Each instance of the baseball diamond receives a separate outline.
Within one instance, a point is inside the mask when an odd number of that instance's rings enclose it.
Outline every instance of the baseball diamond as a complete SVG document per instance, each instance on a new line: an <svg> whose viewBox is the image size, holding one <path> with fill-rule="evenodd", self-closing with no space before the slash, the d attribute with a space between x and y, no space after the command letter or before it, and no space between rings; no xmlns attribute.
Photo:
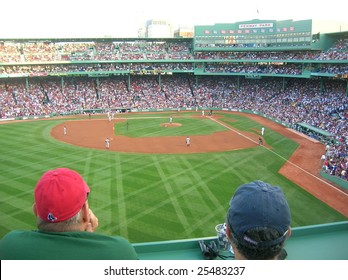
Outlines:
<svg viewBox="0 0 348 280"><path fill-rule="evenodd" d="M348 201L348 197L344 190L321 178L319 174L321 167L320 162L317 160L323 153L326 147L321 143L305 136L289 130L280 125L270 121L260 116L238 113L252 119L293 140L299 144L299 146L289 160L284 165L279 172L287 178L344 215L348 217L348 209L346 206ZM198 135L194 137L194 145L189 149L187 149L180 136L150 137L132 138L125 136L119 135L114 138L114 144L109 150L121 152L136 153L152 153L175 154L216 152L230 151L254 147L258 145L258 136L257 132L241 132L230 126L223 124L224 126L228 127L228 131L214 133L210 135ZM101 140L105 136L113 134L113 123L103 120L96 120L92 122L88 120L80 120L63 122L52 129L51 135L58 140L80 146L91 148L101 149L104 147ZM66 125L73 132L68 139L61 133L60 127ZM219 114L209 119L219 121ZM266 144L267 149L271 150L272 148ZM118 120L123 123L124 119L121 118Z"/></svg>
<svg viewBox="0 0 348 280"><path fill-rule="evenodd" d="M345 191L319 177L320 164L317 159L325 148L322 144L260 116L241 113L216 112L213 116L201 116L199 112L183 112L176 113L175 120L181 126L164 127L160 124L167 122L166 113L138 114L127 114L128 131L124 120L125 114L118 114L112 123L103 116L94 116L90 119L84 115L73 117L3 123L0 127L1 134L8 136L1 139L2 201L3 199L1 235L21 224L22 228L32 229L31 205L32 201L32 189L36 181L45 170L61 166L67 166L84 174L93 194L89 199L100 219L105 221L98 231L113 235L120 234L135 242L144 242L209 236L213 235L216 223L223 220L230 194L242 182L260 178L282 186L291 206L293 226L299 226L345 220L348 215L346 206L348 201ZM258 140L261 126L267 127L267 132L264 136L264 145L258 146ZM189 150L185 145L186 133L193 141ZM15 216L5 214L9 211L16 213L25 210L26 215ZM110 137L110 150L105 150L105 137ZM148 128L140 135L133 135L139 132L136 126ZM61 128L65 125L69 132L66 136Z"/></svg>

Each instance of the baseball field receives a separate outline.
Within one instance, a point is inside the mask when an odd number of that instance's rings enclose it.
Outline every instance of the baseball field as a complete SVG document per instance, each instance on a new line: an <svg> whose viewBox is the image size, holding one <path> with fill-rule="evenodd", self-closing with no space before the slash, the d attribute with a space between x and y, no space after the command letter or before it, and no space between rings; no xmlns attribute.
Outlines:
<svg viewBox="0 0 348 280"><path fill-rule="evenodd" d="M99 219L99 232L110 235L122 235L134 243L206 237L215 235L214 225L224 222L230 198L239 185L255 180L262 180L281 187L285 193L291 209L293 227L334 222L347 220L348 214L338 206L347 204L347 194L319 178L320 158L324 146L283 128L284 134L273 128L270 121L263 123L246 115L219 111L212 116L203 116L198 112L161 112L163 113L117 114L110 122L105 115L88 117L83 115L72 118L58 118L43 120L30 120L0 124L0 218L0 238L12 229L35 229L35 219L32 212L33 190L37 181L45 171L59 167L66 167L79 171L90 187L89 204ZM105 137L110 137L110 149L105 149ZM191 139L191 146L187 147L184 140L189 135ZM305 153L313 148L317 153L307 157ZM313 168L306 163L308 158L314 163ZM263 145L258 145L258 137L263 138ZM67 135L63 134L63 126L67 126ZM265 127L265 134L261 135L261 127ZM296 157L302 147L304 152ZM168 123L171 115L174 123ZM303 147L304 142L310 146Z"/></svg>

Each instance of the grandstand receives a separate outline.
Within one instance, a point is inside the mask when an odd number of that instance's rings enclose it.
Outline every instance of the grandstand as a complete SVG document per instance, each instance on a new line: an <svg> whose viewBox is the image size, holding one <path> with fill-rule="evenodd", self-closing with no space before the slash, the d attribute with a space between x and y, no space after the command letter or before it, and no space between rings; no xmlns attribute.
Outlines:
<svg viewBox="0 0 348 280"><path fill-rule="evenodd" d="M0 124L14 120L26 120L86 114L105 114L109 112L125 112L129 114L141 112L205 111L224 112L238 111L262 116L309 136L327 145L326 160L320 174L344 193L348 194L348 32L312 34L312 20L298 21L267 21L253 20L231 24L218 24L211 26L196 26L194 38L84 38L0 39ZM287 248L295 259L318 258L347 259L348 251L339 250L341 244L347 242L348 223L347 216L336 218L338 222L315 225L300 225L294 229L294 235ZM198 238L184 240L149 243L136 242L135 247L143 259L167 258L188 259L198 259L202 257L197 243ZM329 253L323 249L316 255L311 252L328 242L339 251Z"/></svg>

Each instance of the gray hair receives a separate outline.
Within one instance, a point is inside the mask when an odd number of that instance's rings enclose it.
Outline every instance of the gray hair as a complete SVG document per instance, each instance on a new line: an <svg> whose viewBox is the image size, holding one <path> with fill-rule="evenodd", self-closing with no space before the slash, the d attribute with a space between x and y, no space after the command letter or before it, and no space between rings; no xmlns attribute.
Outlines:
<svg viewBox="0 0 348 280"><path fill-rule="evenodd" d="M60 222L56 223L48 222L44 220L42 220L38 215L37 218L37 225L38 229L42 231L53 232L60 232L75 231L79 230L78 225L81 223L82 219L82 208L76 215L67 220Z"/></svg>

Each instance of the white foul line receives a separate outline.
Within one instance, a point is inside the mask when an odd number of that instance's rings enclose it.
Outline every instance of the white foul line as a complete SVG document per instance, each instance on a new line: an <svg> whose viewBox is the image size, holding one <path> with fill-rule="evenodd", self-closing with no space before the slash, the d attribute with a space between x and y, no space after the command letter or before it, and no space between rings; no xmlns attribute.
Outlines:
<svg viewBox="0 0 348 280"><path fill-rule="evenodd" d="M301 170L302 171L311 176L322 182L332 188L346 196L348 196L348 194L344 192L336 187L309 172L305 170L299 166L288 160L277 153L268 148L264 146L263 147L277 156L281 158L286 162ZM212 120L228 129L237 133L243 137L255 143L258 143L252 139L251 138L246 136L223 123L216 120L211 117L208 117Z"/></svg>

